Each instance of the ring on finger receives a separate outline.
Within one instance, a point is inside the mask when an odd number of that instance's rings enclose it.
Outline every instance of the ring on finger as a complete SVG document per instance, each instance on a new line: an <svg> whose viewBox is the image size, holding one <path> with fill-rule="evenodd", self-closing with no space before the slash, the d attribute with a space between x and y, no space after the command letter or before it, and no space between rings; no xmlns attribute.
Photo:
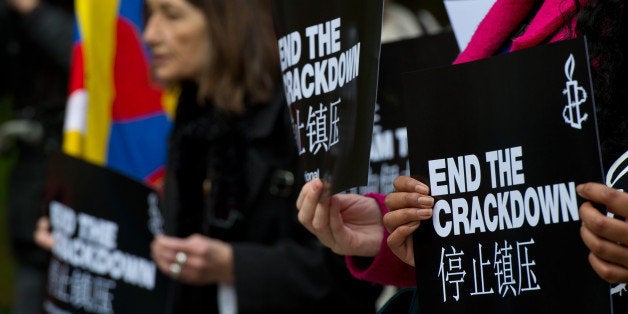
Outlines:
<svg viewBox="0 0 628 314"><path fill-rule="evenodd" d="M177 263L171 263L169 269L172 277L176 279L179 275L181 271L181 265Z"/></svg>
<svg viewBox="0 0 628 314"><path fill-rule="evenodd" d="M175 258L176 263L182 266L187 260L187 254L183 252L180 251L176 253Z"/></svg>

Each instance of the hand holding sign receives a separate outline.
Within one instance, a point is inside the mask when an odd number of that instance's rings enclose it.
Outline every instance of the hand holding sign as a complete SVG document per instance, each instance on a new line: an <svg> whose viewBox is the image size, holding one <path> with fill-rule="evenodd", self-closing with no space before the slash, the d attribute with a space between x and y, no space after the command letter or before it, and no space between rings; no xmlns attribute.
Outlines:
<svg viewBox="0 0 628 314"><path fill-rule="evenodd" d="M412 234L419 226L421 221L428 219L432 216L432 207L434 203L434 199L428 195L429 189L426 185L419 181L407 176L399 176L393 183L396 191L387 195L386 200L386 206L391 211L384 216L384 224L391 233L387 241L389 246L394 254L407 264L414 266L414 255Z"/></svg>
<svg viewBox="0 0 628 314"><path fill-rule="evenodd" d="M54 238L50 231L50 223L48 218L44 216L38 219L36 228L33 234L33 236L35 243L45 250L50 251L54 245Z"/></svg>
<svg viewBox="0 0 628 314"><path fill-rule="evenodd" d="M297 202L298 214L299 221L326 246L332 249L335 253L343 255L372 257L378 254L383 238L383 228L380 208L374 199L356 194L337 194L326 199L320 200L324 185L320 179L314 179L306 184L302 189Z"/></svg>
<svg viewBox="0 0 628 314"><path fill-rule="evenodd" d="M600 181L602 177L595 121L584 119L584 114L595 112L590 82L586 47L582 41L566 41L479 61L409 73L405 77L407 94L404 101L408 126L408 140L411 175L429 179L430 193L435 199L432 220L414 232L415 269L417 276L417 294L422 313L464 312L471 308L482 313L546 313L611 313L608 284L600 280L584 258L589 252L578 238L572 238L581 227L576 183ZM584 102L585 95L577 86L583 86L588 96ZM451 86L456 86L456 93L451 93ZM530 129L530 121L534 121L535 127Z"/></svg>
<svg viewBox="0 0 628 314"><path fill-rule="evenodd" d="M628 243L628 224L623 221L604 216L590 202L586 202L580 206L579 212L583 223L581 229L581 236L585 244L591 251L589 255L589 262L598 275L610 283L628 282L628 247L624 246ZM598 183L588 183L577 186L577 191L579 195L593 202L604 204L609 212L626 217L628 216L628 194Z"/></svg>

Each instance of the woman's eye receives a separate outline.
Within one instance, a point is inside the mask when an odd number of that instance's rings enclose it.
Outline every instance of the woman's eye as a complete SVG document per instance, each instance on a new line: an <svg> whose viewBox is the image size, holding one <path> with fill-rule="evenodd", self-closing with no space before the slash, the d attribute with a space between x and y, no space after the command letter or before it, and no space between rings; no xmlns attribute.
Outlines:
<svg viewBox="0 0 628 314"><path fill-rule="evenodd" d="M179 19L183 16L182 12L181 12L178 10L171 8L166 8L164 11L164 16L168 19L174 20Z"/></svg>

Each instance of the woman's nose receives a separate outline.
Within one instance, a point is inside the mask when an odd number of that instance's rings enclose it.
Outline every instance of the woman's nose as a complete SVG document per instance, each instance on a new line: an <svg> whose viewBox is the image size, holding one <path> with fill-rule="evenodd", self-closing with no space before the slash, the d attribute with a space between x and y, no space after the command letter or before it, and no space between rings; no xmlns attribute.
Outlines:
<svg viewBox="0 0 628 314"><path fill-rule="evenodd" d="M153 45L158 42L159 38L159 32L158 25L156 17L152 16L147 19L147 20L145 28L143 34L143 38L146 43L150 46Z"/></svg>

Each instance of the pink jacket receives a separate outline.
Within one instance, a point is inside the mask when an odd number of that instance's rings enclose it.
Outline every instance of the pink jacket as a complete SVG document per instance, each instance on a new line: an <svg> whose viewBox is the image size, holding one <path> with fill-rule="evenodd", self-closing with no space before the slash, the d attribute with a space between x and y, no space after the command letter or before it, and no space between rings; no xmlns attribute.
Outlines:
<svg viewBox="0 0 628 314"><path fill-rule="evenodd" d="M490 57L498 53L503 44L510 41L509 37L519 28L533 6L534 0L497 0L478 27L467 47L455 60L455 64L473 61ZM558 41L572 38L574 34L575 20L572 16L576 10L576 6L573 0L545 0L521 36L513 39L509 52L524 49L545 43ZM347 257L346 262L349 269L356 278L387 285L403 286L411 286L416 285L414 268L402 262L391 251L383 240L379 255L374 258L370 264L364 265L359 258ZM388 210L385 208L383 195L372 194L367 196L376 198L384 215ZM579 0L581 5L585 5L589 0ZM565 24L565 17L571 17L570 21ZM385 230L384 239L388 237L389 233Z"/></svg>
<svg viewBox="0 0 628 314"><path fill-rule="evenodd" d="M369 281L380 284L389 285L393 285L401 287L408 287L416 285L414 268L404 263L393 254L386 241L389 234L384 228L384 241L382 241L379 254L367 265L363 261L367 258L346 257L346 263L352 275L356 278ZM368 194L365 196L374 198L378 203L383 216L388 211L384 202L386 195L376 194Z"/></svg>
<svg viewBox="0 0 628 314"><path fill-rule="evenodd" d="M498 53L498 49L505 43L510 41L509 37L519 28L533 6L534 0L498 0L492 7L478 27L467 47L458 57L454 63L464 63L490 57ZM572 16L576 10L576 6L573 0L545 0L523 33L519 37L512 39L512 44L509 52L515 51L536 46L540 44L573 38L575 26L575 20ZM589 0L579 0L581 5L585 5ZM566 24L565 17L572 17Z"/></svg>

